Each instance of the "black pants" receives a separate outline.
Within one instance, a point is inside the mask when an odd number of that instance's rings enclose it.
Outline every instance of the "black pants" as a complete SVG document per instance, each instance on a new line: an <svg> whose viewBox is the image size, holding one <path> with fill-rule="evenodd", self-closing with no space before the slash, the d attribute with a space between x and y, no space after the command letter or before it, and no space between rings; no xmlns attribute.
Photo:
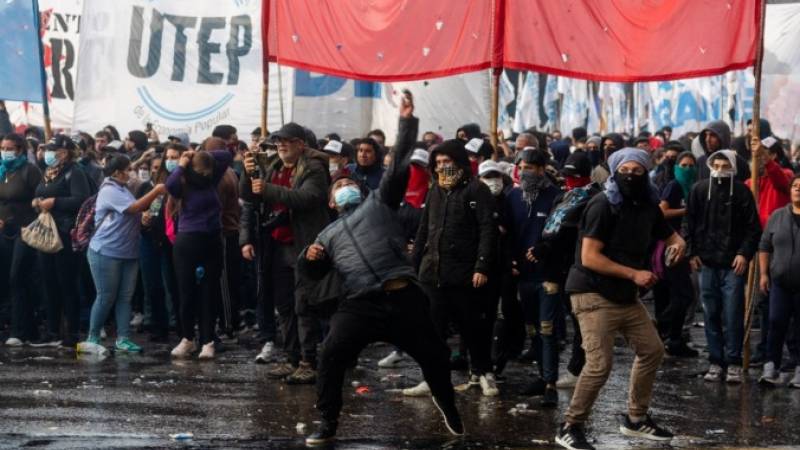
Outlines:
<svg viewBox="0 0 800 450"><path fill-rule="evenodd" d="M322 346L317 387L318 398L316 406L326 420L337 420L342 407L342 386L346 369L368 343L380 341L390 343L409 355L419 364L435 398L445 404L453 404L454 392L450 379L449 360L449 350L433 326L424 293L414 284L400 290L376 294L368 297L343 300L331 319L329 332Z"/></svg>
<svg viewBox="0 0 800 450"><path fill-rule="evenodd" d="M666 268L664 278L655 285L653 290L658 328L660 334L668 344L679 344L682 340L682 331L687 311L693 300L695 294L692 285L690 275L690 269L688 261L684 260L672 268Z"/></svg>
<svg viewBox="0 0 800 450"><path fill-rule="evenodd" d="M490 357L491 349L491 339L483 332L487 319L486 297L484 289L476 289L472 287L436 287L424 284L423 288L430 301L431 317L441 340L446 341L449 320L453 320L457 326L462 340L466 345L470 358L470 369L473 374L482 375L492 370Z"/></svg>
<svg viewBox="0 0 800 450"><path fill-rule="evenodd" d="M509 275L502 278L500 305L499 313L495 322L492 345L492 356L495 374L502 373L508 361L517 358L524 348L525 330L521 305L517 297L517 283L515 277Z"/></svg>
<svg viewBox="0 0 800 450"><path fill-rule="evenodd" d="M278 323L283 341L283 349L290 363L294 365L298 364L301 358L298 328L298 319L295 309L295 282L293 262L297 255L292 255L291 246L281 244L272 241L267 245L268 259L264 284L266 288L265 296L267 299L266 304L274 304L278 314ZM264 314L271 313L265 310Z"/></svg>
<svg viewBox="0 0 800 450"><path fill-rule="evenodd" d="M173 249L174 266L180 300L180 313L181 337L192 341L195 335L194 328L199 315L199 332L200 344L204 345L213 341L214 333L213 307L220 301L220 278L222 263L222 245L221 234L217 233L178 233ZM202 266L202 277L197 271Z"/></svg>
<svg viewBox="0 0 800 450"><path fill-rule="evenodd" d="M239 245L239 233L226 234L223 239L224 264L220 280L221 290L221 302L217 305L216 314L220 321L220 327L227 333L232 333L238 331L240 322L239 318L240 302L240 288L242 281L242 260L241 251Z"/></svg>
<svg viewBox="0 0 800 450"><path fill-rule="evenodd" d="M0 257L3 271L0 275L0 289L3 293L7 293L11 308L11 337L15 337L23 341L34 340L37 336L34 313L38 298L36 290L35 277L36 270L35 266L36 256L36 251L25 244L17 232L16 237L12 236L0 235Z"/></svg>
<svg viewBox="0 0 800 450"><path fill-rule="evenodd" d="M39 252L43 279L46 297L47 331L51 337L61 337L69 342L77 342L79 336L80 320L79 275L80 257L85 257L85 254L78 254L72 251L72 245L69 233L59 232L64 247L61 251L51 254ZM66 323L66 330L61 334L61 327L62 313Z"/></svg>

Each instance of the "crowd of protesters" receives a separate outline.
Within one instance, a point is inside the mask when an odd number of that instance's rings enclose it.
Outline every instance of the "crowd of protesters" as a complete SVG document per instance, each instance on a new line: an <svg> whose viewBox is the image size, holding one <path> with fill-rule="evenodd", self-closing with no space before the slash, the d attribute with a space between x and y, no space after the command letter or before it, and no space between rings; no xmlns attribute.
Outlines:
<svg viewBox="0 0 800 450"><path fill-rule="evenodd" d="M524 395L540 396L541 408L558 407L557 389L575 389L555 441L567 448L592 449L582 428L612 367L615 334L622 334L635 353L628 411L620 430L626 435L666 441L673 436L648 415L655 376L664 356L696 359L702 346L692 342L688 329L701 309L708 352L707 382L742 383L747 287L750 274L760 338L750 365L763 366L760 383L800 388L800 154L773 134L762 118L758 137L750 130L734 139L726 122L713 121L698 132L675 137L669 127L656 132L592 134L578 127L567 137L534 129L499 140L497 148L476 123L460 127L449 140L431 130L420 135L410 92L405 94L395 146L389 147L381 129L350 141L332 133L320 139L307 127L291 122L270 134L257 129L243 142L232 125L220 125L199 144L180 133L163 141L151 130L132 130L122 136L112 125L94 133L57 134L47 142L37 127L1 136L0 176L0 290L6 347L59 347L95 355L142 351L145 330L151 341L174 343L171 357L212 360L219 345L236 345L238 337L254 331L260 344L254 362L273 365L267 376L291 384L317 384L321 426L306 442L321 445L336 436L344 374L368 343L385 340L396 347L377 365L390 368L413 358L421 367L426 381L403 390L403 396L432 396L451 434L465 433L455 405L450 370L465 371L484 396L498 396L503 382L525 384ZM24 235L43 215L49 214L62 246L56 251L35 249ZM538 377L507 381L503 370L511 360L537 363ZM753 157L758 171L757 202L749 186ZM568 365L559 367L559 353L566 344L572 348ZM641 301L652 298L654 320Z"/></svg>

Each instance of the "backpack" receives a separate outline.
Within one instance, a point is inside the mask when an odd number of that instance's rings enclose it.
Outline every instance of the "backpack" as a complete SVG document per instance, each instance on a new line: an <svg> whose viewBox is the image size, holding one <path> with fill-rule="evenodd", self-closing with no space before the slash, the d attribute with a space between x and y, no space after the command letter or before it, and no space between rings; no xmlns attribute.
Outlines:
<svg viewBox="0 0 800 450"><path fill-rule="evenodd" d="M579 223L583 211L591 198L595 195L596 191L591 184L585 187L573 189L565 193L560 202L556 205L548 216L545 223L542 234L542 239L549 239L557 236L564 227L577 227Z"/></svg>
<svg viewBox="0 0 800 450"><path fill-rule="evenodd" d="M74 252L81 252L87 249L92 238L99 227L106 218L108 214L101 219L99 223L95 224L96 204L99 190L95 194L87 198L81 205L76 218L75 224L70 231L70 235L72 243L72 248Z"/></svg>

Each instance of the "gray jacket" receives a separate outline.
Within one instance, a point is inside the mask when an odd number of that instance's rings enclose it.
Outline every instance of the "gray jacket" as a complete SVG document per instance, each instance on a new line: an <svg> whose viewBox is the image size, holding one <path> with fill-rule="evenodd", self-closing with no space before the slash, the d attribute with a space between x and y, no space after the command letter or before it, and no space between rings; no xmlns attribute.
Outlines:
<svg viewBox="0 0 800 450"><path fill-rule="evenodd" d="M344 214L320 233L315 241L325 248L325 259L318 261L308 261L303 250L298 259L298 271L313 279L320 279L333 268L340 274L347 298L361 297L380 292L387 281L401 278L416 282L416 274L405 251L406 241L398 211L408 185L410 157L418 133L418 118L400 119L398 136L393 161L382 177L379 189L370 193L363 203L353 210Z"/></svg>
<svg viewBox="0 0 800 450"><path fill-rule="evenodd" d="M772 282L796 294L800 292L800 230L793 218L792 205L790 204L785 207L778 209L770 217L760 240L759 251L771 254L769 268L769 272Z"/></svg>

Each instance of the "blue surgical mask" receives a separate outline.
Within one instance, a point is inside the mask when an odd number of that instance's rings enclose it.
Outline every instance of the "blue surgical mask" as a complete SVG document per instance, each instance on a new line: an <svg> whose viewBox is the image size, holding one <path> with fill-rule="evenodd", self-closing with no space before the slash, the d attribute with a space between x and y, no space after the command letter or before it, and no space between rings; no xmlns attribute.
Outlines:
<svg viewBox="0 0 800 450"><path fill-rule="evenodd" d="M361 193L358 187L351 185L340 188L334 195L334 201L338 207L343 208L350 206L354 206L360 204L362 200Z"/></svg>
<svg viewBox="0 0 800 450"><path fill-rule="evenodd" d="M11 161L16 159L16 152L3 150L4 151L0 151L0 157L1 157L3 161Z"/></svg>
<svg viewBox="0 0 800 450"><path fill-rule="evenodd" d="M165 163L165 168L168 173L172 173L178 166L180 161L176 160L166 160Z"/></svg>
<svg viewBox="0 0 800 450"><path fill-rule="evenodd" d="M58 162L55 151L45 151L44 154L44 160L45 164L49 167L51 167L57 164Z"/></svg>

